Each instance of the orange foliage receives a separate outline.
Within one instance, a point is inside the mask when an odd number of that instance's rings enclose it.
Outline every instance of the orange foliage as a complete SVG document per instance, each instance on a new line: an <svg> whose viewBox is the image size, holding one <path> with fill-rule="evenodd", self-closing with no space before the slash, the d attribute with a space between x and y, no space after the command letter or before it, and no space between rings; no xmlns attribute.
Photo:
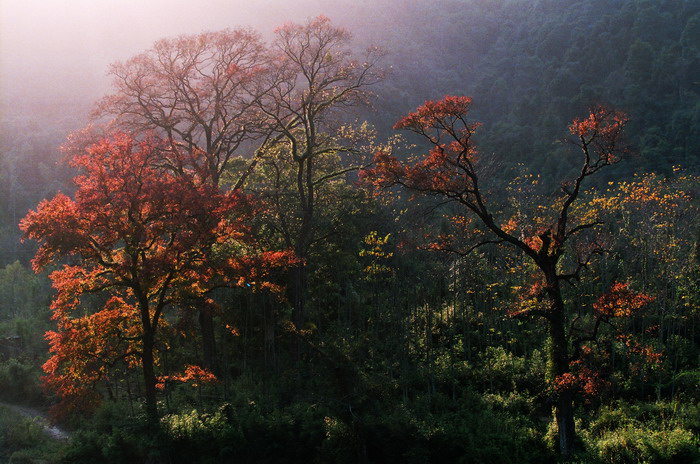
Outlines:
<svg viewBox="0 0 700 464"><path fill-rule="evenodd" d="M249 222L257 211L248 198L237 192L222 192L191 169L177 173L163 166L163 154L169 147L153 137L138 141L125 133L103 140L74 155L71 163L82 171L75 179L77 189L73 199L63 194L42 202L20 222L26 238L39 241L39 249L33 261L36 272L66 257L78 257L80 265L65 265L50 275L57 292L52 304L53 317L57 322L57 331L47 333L52 355L44 366L46 382L63 400L61 408L81 403L73 397L84 395L120 360L131 368L143 362L158 362L151 349L163 323L162 314L166 307L192 301L213 304L205 294L215 286L233 285L281 290L269 281L273 270L286 267L295 262L292 252L261 252L255 242ZM81 296L90 293L105 293L110 297L101 309L81 306Z"/></svg>
<svg viewBox="0 0 700 464"><path fill-rule="evenodd" d="M605 353L597 353L591 346L582 346L580 357L569 364L570 371L557 377L554 383L554 387L556 391L573 390L582 394L586 402L590 402L610 387L610 383L599 369L592 366L599 366L601 361L600 356L607 357Z"/></svg>
<svg viewBox="0 0 700 464"><path fill-rule="evenodd" d="M629 288L629 283L615 282L609 292L601 296L593 305L597 313L605 316L616 317L625 317L630 316L636 311L644 307L655 300L653 297L646 294L637 292Z"/></svg>
<svg viewBox="0 0 700 464"><path fill-rule="evenodd" d="M214 383L218 382L217 377L209 371L199 366L193 365L187 365L183 374L179 374L166 376L158 376L156 387L160 390L164 390L167 382L182 383L192 382L191 387L197 387L201 384Z"/></svg>
<svg viewBox="0 0 700 464"><path fill-rule="evenodd" d="M435 126L440 120L448 118L463 118L468 112L472 103L472 98L464 96L446 96L438 101L427 101L413 112L402 118L394 125L394 129L404 129L408 128L422 130Z"/></svg>
<svg viewBox="0 0 700 464"><path fill-rule="evenodd" d="M662 361L662 354L658 352L653 348L651 346L643 345L630 335L626 334L621 334L616 338L625 345L631 355L635 356L639 362L639 363L633 363L632 368L633 371L638 371L642 368L639 364L645 364L660 365Z"/></svg>
<svg viewBox="0 0 700 464"><path fill-rule="evenodd" d="M477 153L470 141L471 136L478 127L477 123L468 122L466 118L472 100L468 97L447 96L439 101L427 101L414 112L399 120L393 128L400 129L408 129L426 136L434 146L421 160L412 165L403 164L397 158L387 151L380 151L375 154L373 167L360 172L360 179L376 188L381 188L397 184L401 184L413 190L426 193L469 192L473 186L474 165L477 160Z"/></svg>
<svg viewBox="0 0 700 464"><path fill-rule="evenodd" d="M613 111L601 106L598 106L590 111L588 116L584 119L576 118L569 127L570 133L578 137L584 146L593 148L596 159L591 160L594 166L601 165L612 164L619 161L620 157L626 150L619 148L619 141L624 127L629 118L623 113L618 111Z"/></svg>

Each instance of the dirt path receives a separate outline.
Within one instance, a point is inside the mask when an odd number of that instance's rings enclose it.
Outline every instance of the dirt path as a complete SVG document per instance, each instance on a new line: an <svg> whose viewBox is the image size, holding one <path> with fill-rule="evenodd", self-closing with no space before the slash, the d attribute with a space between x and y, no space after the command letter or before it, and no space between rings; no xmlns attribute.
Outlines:
<svg viewBox="0 0 700 464"><path fill-rule="evenodd" d="M4 407L12 410L26 417L34 420L44 427L46 431L52 438L62 440L70 438L70 434L56 426L52 426L48 421L45 413L33 408L9 403L0 402L0 407Z"/></svg>

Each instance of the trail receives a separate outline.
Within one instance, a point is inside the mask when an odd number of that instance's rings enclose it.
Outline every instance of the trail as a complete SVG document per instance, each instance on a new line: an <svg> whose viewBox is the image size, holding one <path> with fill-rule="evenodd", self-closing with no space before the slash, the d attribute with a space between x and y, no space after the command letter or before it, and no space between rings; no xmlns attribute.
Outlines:
<svg viewBox="0 0 700 464"><path fill-rule="evenodd" d="M33 408L9 403L0 402L0 407L4 407L12 410L22 415L23 416L34 420L41 425L52 438L60 440L66 440L70 438L70 434L56 426L52 426L48 421L45 413Z"/></svg>

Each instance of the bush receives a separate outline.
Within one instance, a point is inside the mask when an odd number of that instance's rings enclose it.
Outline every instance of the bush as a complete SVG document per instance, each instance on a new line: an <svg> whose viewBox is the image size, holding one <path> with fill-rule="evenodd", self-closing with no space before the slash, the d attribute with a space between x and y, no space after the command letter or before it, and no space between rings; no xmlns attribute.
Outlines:
<svg viewBox="0 0 700 464"><path fill-rule="evenodd" d="M697 448L700 444L695 436L689 431L680 429L662 430L652 430L641 427L629 427L624 429L609 433L596 443L597 452L602 462L611 464L640 462L651 464L692 464L700 461L700 453Z"/></svg>
<svg viewBox="0 0 700 464"><path fill-rule="evenodd" d="M218 463L222 462L281 463L312 462L323 439L323 417L312 405L299 403L281 409L273 408L264 410L251 401L234 406L226 403L211 412L191 410L164 416L157 431L150 430L142 416L129 416L124 408L117 403L104 403L89 423L84 424L83 429L75 433L67 452L66 462L91 464L96 462L115 463L152 462L187 463Z"/></svg>
<svg viewBox="0 0 700 464"><path fill-rule="evenodd" d="M150 430L143 414L131 415L128 409L124 403L105 401L88 421L83 422L80 429L74 432L71 440L67 448L65 462L73 464L92 464L99 462L114 464L122 463L126 464L150 461L157 462L163 454L167 444L161 435Z"/></svg>
<svg viewBox="0 0 700 464"><path fill-rule="evenodd" d="M0 400L25 404L40 404L45 400L39 384L39 379L40 373L37 367L26 361L12 358L0 363Z"/></svg>
<svg viewBox="0 0 700 464"><path fill-rule="evenodd" d="M698 418L700 411L697 405L673 403L631 404L621 402L613 407L602 408L598 415L582 433L582 437L587 445L589 455L600 462L612 464L635 462L641 462L650 464L693 463L700 463L700 441L697 435Z"/></svg>
<svg viewBox="0 0 700 464"><path fill-rule="evenodd" d="M439 394L419 398L407 407L399 408L370 417L365 426L368 456L372 462L441 463L447 462L462 463L529 463L550 462L554 456L546 450L541 434L534 423L519 414L520 409L528 407L529 400L509 397L496 411L489 403L499 402L495 395L487 403L479 394L466 392L458 402Z"/></svg>
<svg viewBox="0 0 700 464"><path fill-rule="evenodd" d="M0 407L0 462L7 462L12 464L41 462L48 463L61 462L64 443L51 438L47 433L42 424L37 421L25 417L16 412L4 407Z"/></svg>
<svg viewBox="0 0 700 464"><path fill-rule="evenodd" d="M241 433L229 422L228 413L230 409L230 405L223 405L219 410L213 413L200 413L196 410L184 413L167 415L161 421L165 437L168 442L168 448L176 462L220 462L219 458L224 458L231 454L235 445L241 443L242 439Z"/></svg>

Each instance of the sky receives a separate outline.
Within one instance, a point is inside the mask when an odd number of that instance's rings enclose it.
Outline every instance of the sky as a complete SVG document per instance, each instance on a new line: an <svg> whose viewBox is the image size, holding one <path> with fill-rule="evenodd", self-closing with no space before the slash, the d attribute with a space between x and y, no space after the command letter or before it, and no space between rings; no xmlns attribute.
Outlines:
<svg viewBox="0 0 700 464"><path fill-rule="evenodd" d="M290 20L297 21L324 13L333 19L332 12L324 11L322 0L0 0L0 102L6 112L9 105L27 104L49 107L71 101L77 104L95 100L109 90L109 80L106 74L110 63L123 60L149 48L155 41L161 38L243 25L252 27L263 33L269 33L278 25Z"/></svg>

